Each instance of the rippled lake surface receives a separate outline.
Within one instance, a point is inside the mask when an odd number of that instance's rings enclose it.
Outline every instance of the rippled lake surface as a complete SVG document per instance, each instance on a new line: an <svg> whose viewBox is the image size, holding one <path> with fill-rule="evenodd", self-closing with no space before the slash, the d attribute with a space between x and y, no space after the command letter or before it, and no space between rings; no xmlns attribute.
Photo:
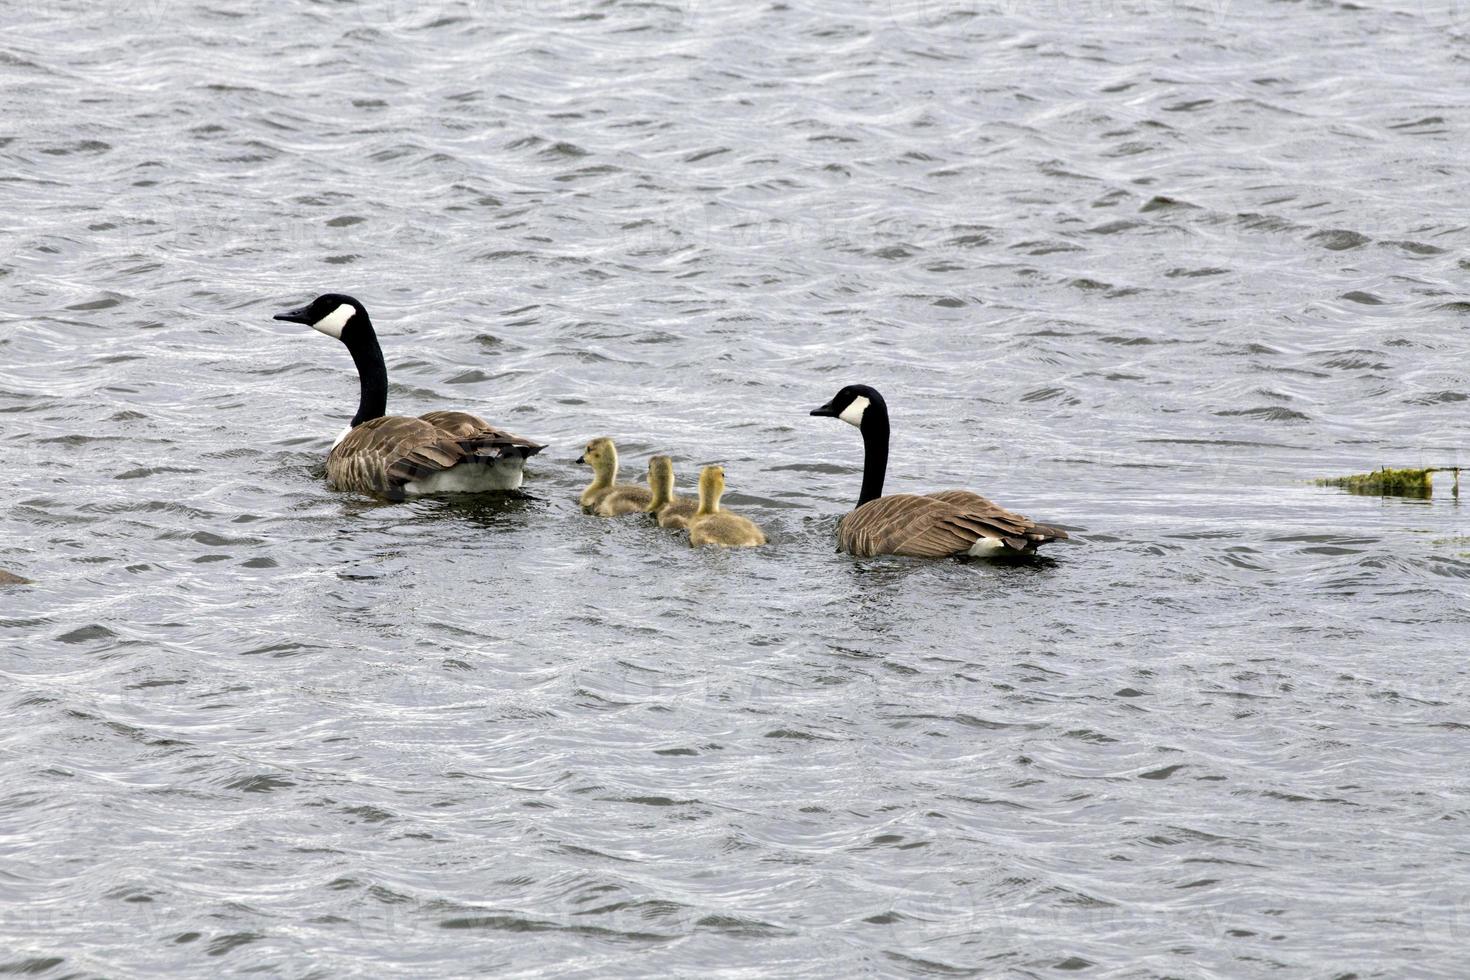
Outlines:
<svg viewBox="0 0 1470 980"><path fill-rule="evenodd" d="M927 976L1464 976L1470 912L1467 644L1470 622L1470 531L1442 473L1432 500L1370 499L1312 485L1312 477L1466 461L1470 389L1470 112L1464 100L1470 10L1455 2L1183 2L502 2L78 3L11 3L0 12L0 319L0 566L35 582L0 592L4 725L0 730L0 972L42 977L197 975ZM328 289L357 294L374 314L391 372L390 412L461 406L552 446L532 463L525 496L383 505L328 490L322 460L357 401L350 359L337 343L270 316ZM849 381L883 388L896 421L889 491L970 487L1074 535L1032 566L846 558L831 538L861 479L858 433L807 413ZM750 553L695 553L656 527L580 515L581 444L614 435L632 472L655 450L673 454L687 490L699 463L725 463L733 504L766 526L772 545Z"/></svg>

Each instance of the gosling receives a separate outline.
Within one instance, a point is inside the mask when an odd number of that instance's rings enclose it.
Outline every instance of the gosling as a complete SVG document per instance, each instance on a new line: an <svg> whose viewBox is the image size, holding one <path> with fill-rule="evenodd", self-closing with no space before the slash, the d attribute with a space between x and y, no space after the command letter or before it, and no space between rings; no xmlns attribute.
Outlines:
<svg viewBox="0 0 1470 980"><path fill-rule="evenodd" d="M650 457L648 469L648 481L652 496L646 511L656 517L659 527L675 529L687 529L691 518L695 515L698 507L696 501L673 496L674 474L671 459L663 454Z"/></svg>
<svg viewBox="0 0 1470 980"><path fill-rule="evenodd" d="M588 442L583 454L576 462L591 465L593 472L593 480L580 496L580 503L585 512L604 518L645 511L653 496L647 488L630 484L617 484L615 481L619 463L616 449L611 439L603 437Z"/></svg>
<svg viewBox="0 0 1470 980"><path fill-rule="evenodd" d="M708 544L730 547L751 547L765 545L766 537L758 526L746 518L720 509L719 502L725 488L723 468L719 466L708 466L701 471L698 510L688 523L691 546L697 547Z"/></svg>

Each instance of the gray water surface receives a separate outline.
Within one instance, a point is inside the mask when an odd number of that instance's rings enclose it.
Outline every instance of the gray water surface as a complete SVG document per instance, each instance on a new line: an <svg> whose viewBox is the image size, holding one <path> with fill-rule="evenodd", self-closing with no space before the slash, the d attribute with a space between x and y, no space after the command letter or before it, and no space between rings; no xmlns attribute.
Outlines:
<svg viewBox="0 0 1470 980"><path fill-rule="evenodd" d="M1313 476L1467 462L1470 10L1450 0L1372 2L635 2L77 3L0 7L0 565L36 583L0 591L0 973L42 977L267 976L1465 976L1470 914L1467 665L1470 529L1443 476L1432 501L1378 500L1311 486ZM357 294L374 314L390 367L390 411L461 407L547 443L520 497L380 504L327 489L322 460L357 399L350 359L338 343L270 316L330 289ZM807 413L849 381L881 387L895 419L890 492L968 487L1074 535L1033 566L847 558L831 539L861 480L858 433ZM672 453L687 492L698 464L724 463L734 505L767 527L767 549L696 553L656 527L581 516L579 448L598 434L617 438L632 476L655 450Z"/></svg>

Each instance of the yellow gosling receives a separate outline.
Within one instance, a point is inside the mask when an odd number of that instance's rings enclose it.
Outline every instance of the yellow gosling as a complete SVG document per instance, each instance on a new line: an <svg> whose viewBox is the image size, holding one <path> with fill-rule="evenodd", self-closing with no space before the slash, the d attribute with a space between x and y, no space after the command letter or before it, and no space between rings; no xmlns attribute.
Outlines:
<svg viewBox="0 0 1470 980"><path fill-rule="evenodd" d="M750 547L764 545L767 540L758 526L746 518L720 509L719 502L725 488L722 466L708 466L701 471L699 490L699 504L697 512L688 522L691 546L697 547L708 544L729 547Z"/></svg>
<svg viewBox="0 0 1470 980"><path fill-rule="evenodd" d="M593 480L580 496L580 504L585 511L603 518L644 511L652 495L647 488L629 484L615 483L618 466L617 452L612 439L603 437L590 441L577 462L589 464L593 470Z"/></svg>
<svg viewBox="0 0 1470 980"><path fill-rule="evenodd" d="M656 517L660 528L685 529L697 510L697 502L673 496L674 474L671 459L665 455L656 455L649 459L648 480L652 498L645 511Z"/></svg>

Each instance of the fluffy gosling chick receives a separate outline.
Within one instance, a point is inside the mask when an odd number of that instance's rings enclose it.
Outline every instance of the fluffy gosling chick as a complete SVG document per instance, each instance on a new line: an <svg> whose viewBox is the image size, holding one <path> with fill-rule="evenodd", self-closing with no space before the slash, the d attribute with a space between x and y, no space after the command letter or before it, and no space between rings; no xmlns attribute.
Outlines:
<svg viewBox="0 0 1470 980"><path fill-rule="evenodd" d="M696 547L708 544L730 547L749 547L765 545L766 539L760 528L749 519L720 509L719 502L725 488L723 468L719 466L708 466L701 471L698 510L688 523L691 545Z"/></svg>
<svg viewBox="0 0 1470 980"><path fill-rule="evenodd" d="M658 525L664 528L687 529L689 520L696 513L698 506L695 501L673 496L674 474L671 459L663 454L650 457L648 469L648 481L652 496L646 511L657 518Z"/></svg>
<svg viewBox="0 0 1470 980"><path fill-rule="evenodd" d="M619 484L615 482L618 466L617 451L611 438L596 438L588 443L583 454L576 462L591 465L593 472L593 480L580 496L580 503L585 512L604 517L611 517L645 510L652 496L647 488L629 484Z"/></svg>

